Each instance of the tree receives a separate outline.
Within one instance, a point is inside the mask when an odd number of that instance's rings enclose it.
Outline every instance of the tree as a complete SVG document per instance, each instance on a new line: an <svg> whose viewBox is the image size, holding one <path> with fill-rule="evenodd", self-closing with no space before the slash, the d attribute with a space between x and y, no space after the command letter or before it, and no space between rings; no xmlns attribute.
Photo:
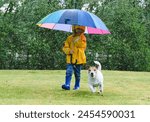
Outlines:
<svg viewBox="0 0 150 122"><path fill-rule="evenodd" d="M0 11L0 30L1 28L0 37L0 69L61 69L65 68L65 56L61 49L64 41L69 34L64 32L51 30L37 27L36 23L48 14L57 10L62 9L74 8L74 0L65 0L62 2L59 0L20 0L16 1L12 0L0 1L0 7L5 6L5 11ZM111 33L110 35L86 35L87 39L87 48L86 52L87 58L87 65L91 65L93 62L93 60L99 60L102 64L104 69L127 70L150 71L150 40L150 0L146 0L142 3L138 0L76 0L77 4L77 9L81 9L85 4L88 5L88 8L83 8L95 14L103 20L109 29Z"/></svg>
<svg viewBox="0 0 150 122"><path fill-rule="evenodd" d="M143 8L139 5L139 1L134 0L130 1L122 0L105 0L102 4L102 6L98 6L98 8L97 15L101 17L108 26L109 27L112 34L108 36L98 37L93 41L98 40L102 40L107 41L106 43L101 41L101 44L97 44L97 48L103 48L103 51L97 52L102 55L101 60L104 61L102 64L105 64L106 68L108 66L109 69L130 70L149 70L149 46L147 43L147 39L145 35L146 29L145 23L143 23ZM105 62L102 57L107 57L105 58ZM100 46L103 45L104 43L104 46Z"/></svg>

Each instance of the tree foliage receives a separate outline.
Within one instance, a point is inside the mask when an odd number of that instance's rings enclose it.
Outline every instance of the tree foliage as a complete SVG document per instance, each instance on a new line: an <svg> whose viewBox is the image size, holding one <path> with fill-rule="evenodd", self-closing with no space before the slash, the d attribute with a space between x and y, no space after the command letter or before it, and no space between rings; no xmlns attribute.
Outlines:
<svg viewBox="0 0 150 122"><path fill-rule="evenodd" d="M0 1L0 30L1 28L0 37L0 69L65 69L65 56L61 49L64 41L69 34L68 33L40 28L35 24L48 14L57 10L62 9L71 8L75 8L74 0L65 0L62 2L59 0L4 0ZM86 35L87 39L87 48L86 52L87 58L87 65L91 65L93 62L93 60L99 60L102 64L104 69L127 70L150 71L150 29L150 0L145 0L143 3L139 0L92 0L94 1L86 0L76 0L76 8L80 9L83 8L95 14L101 18L105 23L111 32L111 35ZM88 7L84 7L86 3Z"/></svg>

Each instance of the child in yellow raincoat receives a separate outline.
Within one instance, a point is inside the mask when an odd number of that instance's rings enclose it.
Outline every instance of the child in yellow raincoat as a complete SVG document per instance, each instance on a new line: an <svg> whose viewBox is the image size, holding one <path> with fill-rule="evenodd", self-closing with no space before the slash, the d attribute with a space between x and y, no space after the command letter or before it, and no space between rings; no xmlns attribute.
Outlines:
<svg viewBox="0 0 150 122"><path fill-rule="evenodd" d="M73 34L68 37L65 42L63 47L63 51L66 55L66 60L67 64L66 71L65 84L62 85L62 89L69 90L70 90L70 84L73 72L74 72L75 77L75 81L74 90L78 90L80 87L80 74L82 66L82 65L86 63L85 48L86 50L86 37L84 35L85 27L83 26L73 26L72 28Z"/></svg>

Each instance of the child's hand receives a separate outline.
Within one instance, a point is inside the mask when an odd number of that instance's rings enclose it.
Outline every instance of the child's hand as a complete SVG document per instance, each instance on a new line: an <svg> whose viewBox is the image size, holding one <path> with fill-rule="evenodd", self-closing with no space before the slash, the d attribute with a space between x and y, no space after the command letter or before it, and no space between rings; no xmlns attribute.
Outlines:
<svg viewBox="0 0 150 122"><path fill-rule="evenodd" d="M75 52L72 50L70 50L70 54L73 54Z"/></svg>

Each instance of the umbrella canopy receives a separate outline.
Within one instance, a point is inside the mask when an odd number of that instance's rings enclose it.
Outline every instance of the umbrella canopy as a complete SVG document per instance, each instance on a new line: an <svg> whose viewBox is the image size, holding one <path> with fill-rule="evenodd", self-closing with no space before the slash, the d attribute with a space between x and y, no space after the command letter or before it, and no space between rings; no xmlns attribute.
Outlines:
<svg viewBox="0 0 150 122"><path fill-rule="evenodd" d="M38 25L38 26L50 29L59 30L68 32L72 32L72 25L76 25L85 26L85 33L92 34L110 34L109 30L108 29L101 19L95 15L89 12L81 10L75 9L65 9L63 10L59 10L52 13L51 13L44 18L36 24Z"/></svg>

